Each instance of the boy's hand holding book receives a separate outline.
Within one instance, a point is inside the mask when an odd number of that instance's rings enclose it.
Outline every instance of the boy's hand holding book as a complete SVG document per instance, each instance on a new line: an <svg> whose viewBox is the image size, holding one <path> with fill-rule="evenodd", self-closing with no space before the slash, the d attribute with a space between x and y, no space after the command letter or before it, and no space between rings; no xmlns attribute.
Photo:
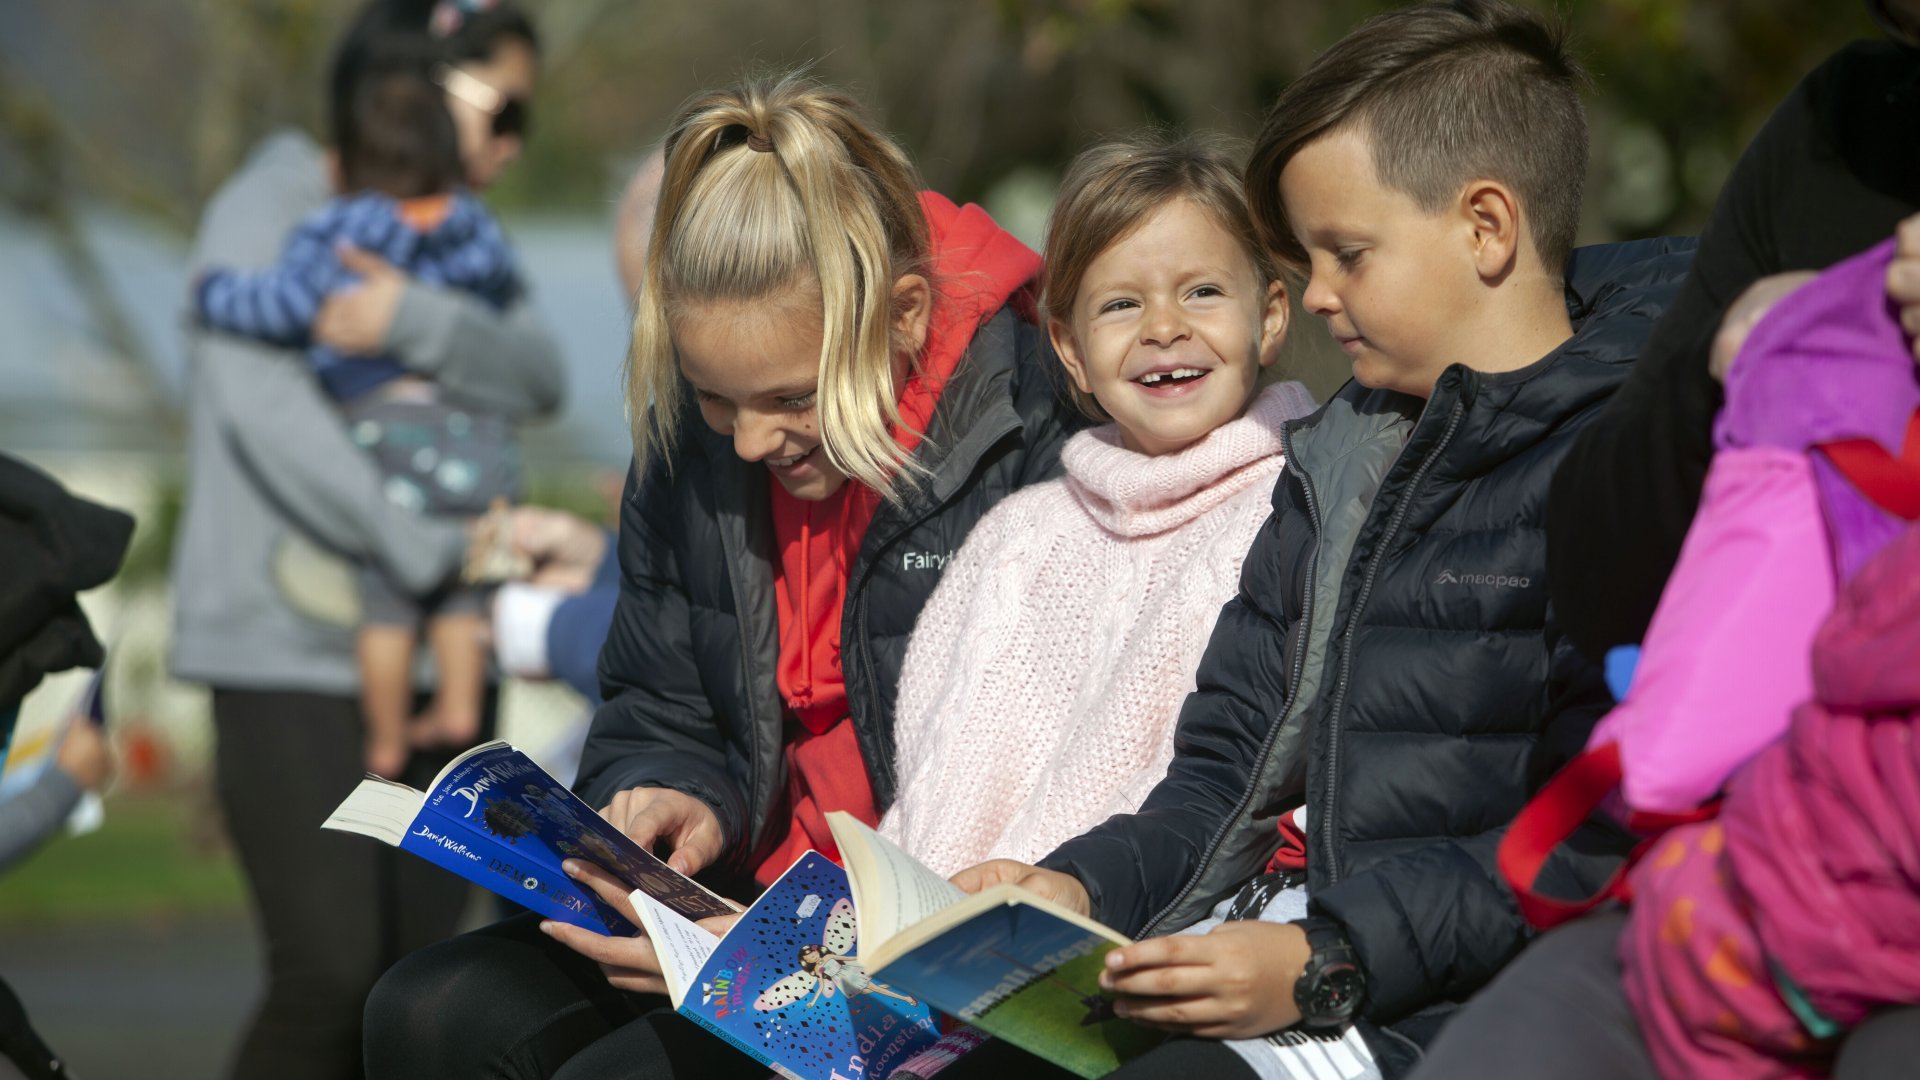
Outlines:
<svg viewBox="0 0 1920 1080"><path fill-rule="evenodd" d="M714 811L703 801L679 791L660 788L635 788L616 793L600 814L639 846L651 852L664 840L673 851L665 860L672 869L691 877L712 863L720 854L724 845L722 829Z"/></svg>
<svg viewBox="0 0 1920 1080"><path fill-rule="evenodd" d="M1224 922L1207 933L1150 938L1108 953L1100 987L1123 995L1114 1009L1122 1017L1144 1025L1198 1037L1225 1039L1260 1037L1300 1021L1294 990L1310 954L1305 932L1295 924L1245 920Z"/></svg>

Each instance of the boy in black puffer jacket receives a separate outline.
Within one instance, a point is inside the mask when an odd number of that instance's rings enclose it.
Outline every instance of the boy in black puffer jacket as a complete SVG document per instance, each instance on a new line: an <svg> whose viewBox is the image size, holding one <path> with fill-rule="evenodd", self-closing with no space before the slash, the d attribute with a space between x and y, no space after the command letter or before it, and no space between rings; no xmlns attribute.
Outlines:
<svg viewBox="0 0 1920 1080"><path fill-rule="evenodd" d="M1176 1058L1218 1067L1222 1075L1284 1076L1265 1037L1295 1025L1338 1029L1357 1019L1388 1076L1409 1066L1449 1012L1519 952L1529 933L1495 867L1495 850L1509 820L1543 779L1580 746L1609 699L1599 674L1557 631L1545 592L1544 504L1553 467L1618 384L1686 271L1691 242L1658 241L1571 252L1588 148L1579 74L1554 31L1507 3L1458 1L1383 14L1336 43L1284 92L1268 116L1248 170L1249 198L1263 241L1310 278L1302 298L1352 356L1355 379L1316 415L1292 423L1273 512L1245 562L1240 596L1223 610L1181 717L1174 763L1143 806L1061 846L1036 868L988 862L955 878L968 890L1011 879L1143 938L1224 917L1207 932L1152 939L1115 953L1105 977L1126 1016L1178 1032L1236 1043L1172 1042L1117 1075L1152 1075ZM1592 836L1557 869L1554 887L1577 889L1611 869L1612 837ZM1279 846L1281 822L1299 839Z"/></svg>

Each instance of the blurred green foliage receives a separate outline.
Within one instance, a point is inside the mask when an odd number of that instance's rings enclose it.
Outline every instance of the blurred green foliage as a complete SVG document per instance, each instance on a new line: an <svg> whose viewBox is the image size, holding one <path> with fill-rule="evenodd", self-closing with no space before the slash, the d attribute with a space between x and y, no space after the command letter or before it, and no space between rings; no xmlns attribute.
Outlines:
<svg viewBox="0 0 1920 1080"><path fill-rule="evenodd" d="M196 813L194 802L173 795L109 798L101 830L83 837L57 837L0 881L0 924L74 922L242 913L246 902L244 886L229 851L215 839L196 837L195 830L211 819Z"/></svg>
<svg viewBox="0 0 1920 1080"><path fill-rule="evenodd" d="M757 64L804 65L862 95L910 148L933 186L961 198L980 199L1012 175L1049 175L1097 135L1157 121L1251 135L1273 95L1321 49L1364 18L1397 4L1366 0L821 0L801 5L752 0L523 0L541 26L546 75L529 152L494 195L504 207L606 211L624 175L684 98ZM116 199L175 204L184 221L262 133L286 122L316 128L327 49L355 6L318 0L198 0L182 5L96 0L44 9L51 36L34 55L0 53L15 82L46 84L85 167L80 181ZM1594 239L1697 228L1733 159L1777 101L1815 64L1847 41L1876 34L1861 0L1572 0L1531 5L1564 20L1594 77L1595 148L1588 232Z"/></svg>

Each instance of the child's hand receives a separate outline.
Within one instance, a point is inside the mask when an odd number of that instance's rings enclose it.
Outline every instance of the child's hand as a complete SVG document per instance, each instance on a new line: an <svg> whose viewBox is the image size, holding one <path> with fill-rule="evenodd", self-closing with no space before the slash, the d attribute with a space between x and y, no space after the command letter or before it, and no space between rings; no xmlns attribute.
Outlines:
<svg viewBox="0 0 1920 1080"><path fill-rule="evenodd" d="M570 593L580 593L590 587L606 552L607 536L601 528L587 520L566 512L535 506L521 506L513 510L508 522L513 550L526 556L534 563L531 580L534 584L561 589Z"/></svg>
<svg viewBox="0 0 1920 1080"><path fill-rule="evenodd" d="M632 993L665 994L667 990L656 951L644 931L629 937L608 936L555 920L542 921L539 929L568 947L597 962L608 982L616 988ZM568 876L588 887L637 927L642 923L633 906L630 887L596 865L581 859L566 859L561 866ZM696 924L717 936L723 936L739 918L739 913L702 919ZM739 903L729 900L737 909L745 910Z"/></svg>
<svg viewBox="0 0 1920 1080"><path fill-rule="evenodd" d="M1900 307L1900 322L1910 341L1916 360L1920 360L1920 213L1901 221L1896 232L1898 239L1895 257L1889 266L1887 274L1887 293Z"/></svg>
<svg viewBox="0 0 1920 1080"><path fill-rule="evenodd" d="M111 779L114 767L113 754L101 729L86 716L74 715L66 721L67 729L62 737L55 755L55 767L68 775L82 790L100 793Z"/></svg>
<svg viewBox="0 0 1920 1080"><path fill-rule="evenodd" d="M697 873L719 858L725 844L722 829L714 810L700 799L672 789L641 787L616 792L608 806L599 811L603 817L644 849L652 853L663 840L672 852L664 859L672 869L689 876Z"/></svg>
<svg viewBox="0 0 1920 1080"><path fill-rule="evenodd" d="M1083 915L1091 915L1090 897L1081 881L1070 875L1007 859L996 859L962 870L949 880L965 893L973 894L999 884L1012 884Z"/></svg>
<svg viewBox="0 0 1920 1080"><path fill-rule="evenodd" d="M362 278L358 284L334 292L323 303L314 320L312 334L315 340L346 356L374 356L383 352L408 281L407 277L384 259L343 242L336 250L343 268Z"/></svg>
<svg viewBox="0 0 1920 1080"><path fill-rule="evenodd" d="M1109 953L1100 981L1102 988L1121 994L1115 1012L1143 1025L1205 1038L1248 1038L1262 1036L1297 1023L1300 1018L1293 991L1310 954L1304 931L1296 925L1246 921L1225 922L1204 935L1177 935L1148 939Z"/></svg>
<svg viewBox="0 0 1920 1080"><path fill-rule="evenodd" d="M1729 371L1751 331L1780 300L1816 276L1813 271L1798 271L1773 275L1756 280L1728 308L1710 347L1710 372L1717 381L1724 383Z"/></svg>

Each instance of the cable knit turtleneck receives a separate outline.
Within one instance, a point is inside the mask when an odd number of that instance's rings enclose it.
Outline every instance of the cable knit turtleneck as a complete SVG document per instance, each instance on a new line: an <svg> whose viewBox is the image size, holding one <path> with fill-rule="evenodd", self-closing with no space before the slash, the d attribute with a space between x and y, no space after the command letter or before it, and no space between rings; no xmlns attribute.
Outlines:
<svg viewBox="0 0 1920 1080"><path fill-rule="evenodd" d="M1315 407L1301 384L1288 382L1263 390L1245 413L1179 453L1152 457L1126 450L1112 425L1076 435L1061 452L1066 477L1013 494L976 526L925 608L909 645L895 709L901 796L883 820L883 833L943 875L993 856L1031 861L1112 814L1134 810L1163 773L1172 752L1172 730L1218 612L1237 587L1240 565L1263 520L1281 464L1281 425Z"/></svg>

